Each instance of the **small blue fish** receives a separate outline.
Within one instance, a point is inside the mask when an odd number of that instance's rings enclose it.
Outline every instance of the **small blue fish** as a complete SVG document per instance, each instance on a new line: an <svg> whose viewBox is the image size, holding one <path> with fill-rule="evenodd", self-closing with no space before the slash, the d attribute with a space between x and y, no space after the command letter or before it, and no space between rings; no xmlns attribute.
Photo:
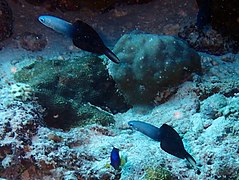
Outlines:
<svg viewBox="0 0 239 180"><path fill-rule="evenodd" d="M111 161L110 165L116 170L120 170L121 162L121 160L119 154L119 149L118 149L114 147L113 146L113 150L112 148L110 159Z"/></svg>

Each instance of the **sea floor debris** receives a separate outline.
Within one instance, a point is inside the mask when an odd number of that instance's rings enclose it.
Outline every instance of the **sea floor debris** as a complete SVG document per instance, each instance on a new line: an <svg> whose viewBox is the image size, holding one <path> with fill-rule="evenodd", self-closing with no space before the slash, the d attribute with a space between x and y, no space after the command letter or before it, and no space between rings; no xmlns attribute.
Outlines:
<svg viewBox="0 0 239 180"><path fill-rule="evenodd" d="M201 77L201 80L191 81L187 81L180 86L176 94L171 97L168 101L147 111L143 108L133 108L124 113L114 114L115 124L110 126L104 127L98 124L93 124L77 128L73 128L65 132L60 129L53 129L46 126L43 120L44 110L36 102L30 101L22 102L13 98L10 94L8 94L10 86L1 87L1 106L0 110L1 116L1 168L0 173L3 178L13 177L22 179L43 177L53 179L64 178L81 179L93 178L102 179L123 179L127 178L132 179L143 179L148 177L154 167L160 167L170 172L173 179L234 179L238 178L239 165L238 152L239 112L237 106L239 99L238 93L231 88L232 92L225 88L221 88L220 92L208 93L214 84L202 80L217 67L217 71L225 73L217 73L219 77L218 84L218 88L220 86L224 78L235 78L236 76L231 76L231 66L239 63L238 56L233 63L226 63L218 57L202 55L212 60L203 62L203 66L211 66L207 72ZM147 122L159 127L164 123L166 123L175 128L182 138L186 149L196 160L201 173L197 174L196 170L185 160L179 159L168 154L161 150L158 143L135 131L130 130L127 124L129 120L138 120ZM127 161L119 175L112 167L108 168L105 165L110 163L110 152L113 145L120 149L120 154L127 155ZM217 62L217 65L210 63L212 61Z"/></svg>

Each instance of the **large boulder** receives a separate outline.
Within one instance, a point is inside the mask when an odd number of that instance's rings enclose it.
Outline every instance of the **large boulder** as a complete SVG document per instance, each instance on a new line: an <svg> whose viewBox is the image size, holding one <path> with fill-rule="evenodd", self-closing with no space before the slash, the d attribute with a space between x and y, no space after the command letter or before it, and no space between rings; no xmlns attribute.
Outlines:
<svg viewBox="0 0 239 180"><path fill-rule="evenodd" d="M201 68L200 57L197 52L192 49L184 42L178 38L171 36L163 36L152 34L126 34L118 41L113 50L121 61L120 64L109 63L108 67L109 71L122 93L131 105L144 105L152 104L156 98L159 102L166 97L160 93L164 92L164 94L172 94L170 89L174 87L184 80L186 76L192 72L201 72Z"/></svg>

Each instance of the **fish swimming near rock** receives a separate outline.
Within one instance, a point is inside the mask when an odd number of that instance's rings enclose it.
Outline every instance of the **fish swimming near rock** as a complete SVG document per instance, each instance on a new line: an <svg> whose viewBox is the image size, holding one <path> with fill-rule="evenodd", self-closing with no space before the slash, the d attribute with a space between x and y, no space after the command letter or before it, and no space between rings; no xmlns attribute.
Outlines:
<svg viewBox="0 0 239 180"><path fill-rule="evenodd" d="M120 156L119 151L119 149L114 147L114 145L110 155L110 164L107 163L105 166L106 168L110 168L112 166L116 171L120 172L122 168L127 162L127 156L124 154Z"/></svg>
<svg viewBox="0 0 239 180"><path fill-rule="evenodd" d="M156 127L148 123L147 123L140 121L130 121L129 120L128 125L134 129L142 133L156 141L159 141L161 149L170 154L179 158L184 159L186 158L189 162L194 168L196 166L196 162L194 158L185 150L182 140L178 133L170 126L166 124L164 124L159 128Z"/></svg>
<svg viewBox="0 0 239 180"><path fill-rule="evenodd" d="M103 41L99 35L91 26L84 22L80 20L78 20L73 23L71 23L60 18L52 16L46 15L42 15L44 16L39 16L38 20L43 24L48 27L54 30L71 38L72 38L73 44L77 47L83 50L100 55L106 55L109 59L115 63L119 63L120 61L116 55L108 48L105 45Z"/></svg>
<svg viewBox="0 0 239 180"><path fill-rule="evenodd" d="M113 150L112 148L110 159L111 161L110 165L116 170L120 170L121 162L120 156L119 153L119 149L118 149L114 147L113 146Z"/></svg>

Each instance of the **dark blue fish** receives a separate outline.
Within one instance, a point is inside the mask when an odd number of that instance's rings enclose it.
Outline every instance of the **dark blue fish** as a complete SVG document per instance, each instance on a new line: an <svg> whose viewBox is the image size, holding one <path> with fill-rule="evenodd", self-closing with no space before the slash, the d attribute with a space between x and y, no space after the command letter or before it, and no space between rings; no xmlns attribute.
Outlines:
<svg viewBox="0 0 239 180"><path fill-rule="evenodd" d="M104 54L112 61L116 63L118 63L120 62L117 56L109 49L105 46L102 40L96 31L90 26L84 22L79 20L77 20L73 25L74 28L72 36L73 40L73 44L77 47L83 50L87 51L100 55Z"/></svg>
<svg viewBox="0 0 239 180"><path fill-rule="evenodd" d="M162 133L161 139L161 143L160 145L163 150L170 154L182 159L186 158L192 165L196 164L196 162L194 158L185 150L182 140L178 133L170 126L166 124L164 124L159 128L161 135Z"/></svg>
<svg viewBox="0 0 239 180"><path fill-rule="evenodd" d="M192 156L185 150L182 140L177 132L170 126L166 124L164 124L159 128L156 127L148 123L147 123L140 121L129 121L128 123L130 127L137 130L142 133L156 141L159 141L160 143L160 147L166 152L177 157L183 159L185 158L191 163L195 168L196 162Z"/></svg>
<svg viewBox="0 0 239 180"><path fill-rule="evenodd" d="M49 16L48 15L44 16L41 16L38 18L41 23L50 28L71 38L72 38L73 44L77 47L83 50L100 55L105 55L112 61L116 63L119 63L120 61L116 55L108 48L105 45L103 41L96 31L89 25L86 23L82 21L78 20L75 22L73 24L62 19L53 16Z"/></svg>
<svg viewBox="0 0 239 180"><path fill-rule="evenodd" d="M116 170L120 170L121 160L119 154L119 149L118 149L114 147L113 146L113 150L112 148L110 159L111 161L110 165Z"/></svg>

